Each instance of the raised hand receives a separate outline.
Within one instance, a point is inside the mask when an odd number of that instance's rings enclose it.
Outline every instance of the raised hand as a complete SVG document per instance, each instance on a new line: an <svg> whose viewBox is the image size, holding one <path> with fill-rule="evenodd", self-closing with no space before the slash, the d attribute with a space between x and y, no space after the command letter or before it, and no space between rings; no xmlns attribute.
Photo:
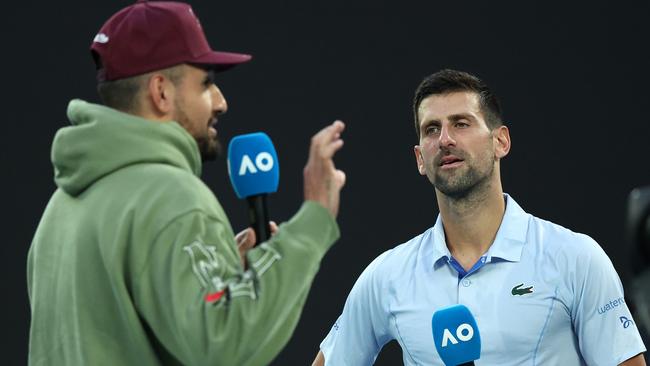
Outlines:
<svg viewBox="0 0 650 366"><path fill-rule="evenodd" d="M342 148L344 142L341 138L341 134L345 128L345 124L341 121L336 121L320 131L312 137L308 161L303 171L304 179L304 196L305 200L311 200L319 203L329 210L335 218L339 210L340 192L345 183L346 177L343 171L336 169L333 161L333 157L336 152Z"/></svg>

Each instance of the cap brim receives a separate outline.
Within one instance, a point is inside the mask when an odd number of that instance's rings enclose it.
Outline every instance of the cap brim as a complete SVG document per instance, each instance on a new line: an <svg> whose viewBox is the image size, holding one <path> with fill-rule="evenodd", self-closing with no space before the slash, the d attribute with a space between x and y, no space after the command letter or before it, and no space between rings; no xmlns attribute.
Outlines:
<svg viewBox="0 0 650 366"><path fill-rule="evenodd" d="M193 63L205 66L218 72L224 71L242 63L248 62L252 59L252 55L237 53L217 51L212 51L192 61Z"/></svg>

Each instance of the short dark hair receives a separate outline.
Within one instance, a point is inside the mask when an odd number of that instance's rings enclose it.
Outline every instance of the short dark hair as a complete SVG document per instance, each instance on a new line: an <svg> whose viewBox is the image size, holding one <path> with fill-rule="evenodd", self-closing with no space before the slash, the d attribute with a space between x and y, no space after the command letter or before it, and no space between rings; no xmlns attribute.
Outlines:
<svg viewBox="0 0 650 366"><path fill-rule="evenodd" d="M97 88L98 93L103 104L109 107L125 112L134 112L138 107L138 95L142 88L144 81L146 75L138 75L138 76L121 79L113 81L103 81L98 83Z"/></svg>
<svg viewBox="0 0 650 366"><path fill-rule="evenodd" d="M416 132L419 141L420 134L418 110L422 100L432 95L442 95L455 92L474 92L479 96L480 110L484 115L487 126L491 130L503 124L500 105L496 97L485 83L477 77L466 72L449 69L444 69L426 77L420 84L416 90L413 102L413 108Z"/></svg>
<svg viewBox="0 0 650 366"><path fill-rule="evenodd" d="M177 65L169 68L131 77L110 81L102 81L98 83L97 88L98 93L103 104L109 107L128 113L135 113L139 107L139 100L138 95L144 87L150 76L155 72L161 73L171 80L177 86L182 78L181 68Z"/></svg>

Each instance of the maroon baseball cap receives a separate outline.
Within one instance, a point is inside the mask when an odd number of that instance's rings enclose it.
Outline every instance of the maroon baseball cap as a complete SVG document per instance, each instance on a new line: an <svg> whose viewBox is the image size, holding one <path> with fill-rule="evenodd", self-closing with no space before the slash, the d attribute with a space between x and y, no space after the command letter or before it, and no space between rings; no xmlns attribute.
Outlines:
<svg viewBox="0 0 650 366"><path fill-rule="evenodd" d="M214 51L210 48L200 23L189 4L177 2L138 0L136 3L121 10L112 16L102 27L94 39L90 48L98 70L98 81L110 81L134 76L184 63L202 65L217 71L222 71L251 59L251 55L235 53Z"/></svg>

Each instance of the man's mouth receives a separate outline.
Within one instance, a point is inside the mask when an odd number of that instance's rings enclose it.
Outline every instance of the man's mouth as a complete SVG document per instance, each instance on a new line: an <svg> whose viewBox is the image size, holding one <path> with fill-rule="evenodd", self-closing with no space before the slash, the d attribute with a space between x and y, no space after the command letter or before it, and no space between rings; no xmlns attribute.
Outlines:
<svg viewBox="0 0 650 366"><path fill-rule="evenodd" d="M439 166L443 168L453 168L459 166L463 163L464 160L460 158L453 155L446 155L448 156L444 156L440 161Z"/></svg>
<svg viewBox="0 0 650 366"><path fill-rule="evenodd" d="M208 129L210 137L215 138L216 138L217 134L216 126L217 122L217 119L212 119L208 124Z"/></svg>

